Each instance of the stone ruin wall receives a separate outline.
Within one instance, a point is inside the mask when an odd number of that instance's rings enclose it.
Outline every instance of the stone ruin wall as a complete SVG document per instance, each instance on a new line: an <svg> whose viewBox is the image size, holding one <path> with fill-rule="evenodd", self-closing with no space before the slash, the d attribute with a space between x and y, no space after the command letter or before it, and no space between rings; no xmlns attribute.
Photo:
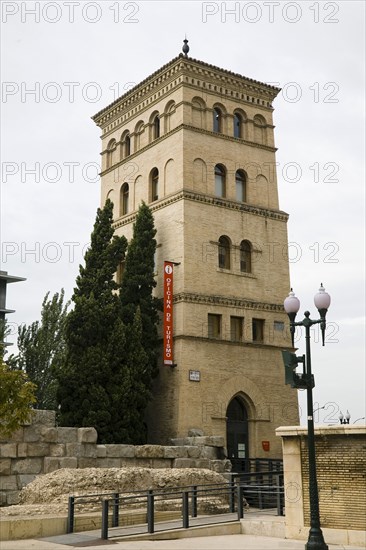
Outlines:
<svg viewBox="0 0 366 550"><path fill-rule="evenodd" d="M181 439L172 439L172 446L150 445L137 446L121 444L97 445L97 431L93 428L81 428L57 427L55 423L55 411L35 410L31 423L23 426L8 439L0 441L0 506L13 505L19 503L21 489L39 475L46 474L62 468L112 468L133 467L156 468L205 468L220 473L229 472L232 464L227 460L223 437L196 435Z"/></svg>

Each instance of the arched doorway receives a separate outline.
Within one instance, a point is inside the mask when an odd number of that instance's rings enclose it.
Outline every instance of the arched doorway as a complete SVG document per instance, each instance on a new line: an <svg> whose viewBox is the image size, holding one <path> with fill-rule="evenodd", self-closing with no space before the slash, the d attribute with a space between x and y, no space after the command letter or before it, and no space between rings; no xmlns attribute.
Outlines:
<svg viewBox="0 0 366 550"><path fill-rule="evenodd" d="M227 443L228 457L232 464L232 472L242 472L247 470L246 465L246 460L249 456L248 425L248 416L247 411L242 399L237 396L230 401L226 414L227 418Z"/></svg>

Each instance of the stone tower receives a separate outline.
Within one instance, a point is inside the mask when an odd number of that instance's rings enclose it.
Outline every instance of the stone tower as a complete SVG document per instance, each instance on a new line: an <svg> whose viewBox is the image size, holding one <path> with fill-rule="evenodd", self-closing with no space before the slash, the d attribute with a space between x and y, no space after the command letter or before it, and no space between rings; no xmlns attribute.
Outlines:
<svg viewBox="0 0 366 550"><path fill-rule="evenodd" d="M287 253L287 214L279 209L276 173L272 102L280 89L180 54L92 118L102 131L102 172L101 203L108 197L114 202L115 232L130 239L136 212L142 200L149 204L154 215L158 243L156 259L157 296L163 295L163 263L167 260L180 264L174 267L174 329L173 336L174 366L161 365L147 419L149 443L166 443L171 437L185 437L193 428L207 435L220 435L226 438L229 457L235 461L250 457L281 457L280 441L275 436L276 426L298 423L297 393L285 385L281 349L291 346L286 317L282 304L289 290L289 271Z"/></svg>

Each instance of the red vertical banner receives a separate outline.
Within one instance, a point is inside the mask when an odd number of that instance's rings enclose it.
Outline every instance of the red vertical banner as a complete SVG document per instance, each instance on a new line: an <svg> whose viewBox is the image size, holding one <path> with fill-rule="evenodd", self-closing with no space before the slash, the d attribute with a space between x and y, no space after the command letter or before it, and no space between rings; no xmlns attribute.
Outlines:
<svg viewBox="0 0 366 550"><path fill-rule="evenodd" d="M165 261L164 264L164 320L163 324L164 338L164 344L163 361L164 365L174 365L173 354L173 267L174 263Z"/></svg>

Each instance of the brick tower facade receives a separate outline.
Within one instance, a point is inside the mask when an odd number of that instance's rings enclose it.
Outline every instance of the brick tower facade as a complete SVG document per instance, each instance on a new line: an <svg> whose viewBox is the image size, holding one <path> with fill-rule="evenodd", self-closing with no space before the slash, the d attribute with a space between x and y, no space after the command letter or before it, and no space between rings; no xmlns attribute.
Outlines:
<svg viewBox="0 0 366 550"><path fill-rule="evenodd" d="M276 173L272 102L280 89L191 58L181 54L93 117L102 132L102 174L101 197L102 205L108 196L114 202L114 223L116 233L131 238L136 212L142 200L149 204L154 215L158 243L156 257L157 297L163 295L163 262L167 260L178 263L174 270L174 367L160 365L147 418L149 443L166 443L171 437L186 437L191 429L201 430L205 435L223 435L226 439L229 457L238 461L250 457L281 457L281 447L274 429L280 425L298 423L297 392L285 385L281 350L291 345L282 303L289 290L289 270L287 254L287 214L279 209Z"/></svg>

